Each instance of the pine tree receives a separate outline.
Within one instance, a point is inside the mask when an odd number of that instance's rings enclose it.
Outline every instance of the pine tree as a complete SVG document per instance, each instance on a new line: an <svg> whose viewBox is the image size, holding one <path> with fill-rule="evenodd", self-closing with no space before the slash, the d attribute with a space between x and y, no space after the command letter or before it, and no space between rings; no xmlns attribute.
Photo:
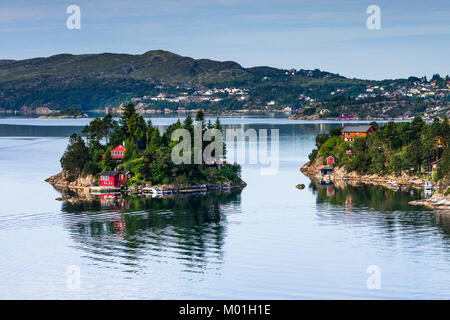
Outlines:
<svg viewBox="0 0 450 320"><path fill-rule="evenodd" d="M128 131L128 123L131 117L136 114L136 111L133 103L130 103L125 106L124 105L124 110L121 117L120 121L120 125L125 133L129 132Z"/></svg>
<svg viewBox="0 0 450 320"><path fill-rule="evenodd" d="M115 122L113 119L111 114L109 113L107 114L106 114L102 121L102 125L104 132L104 137L106 138L106 142L108 145L109 141L109 138L111 134L111 130L114 128Z"/></svg>
<svg viewBox="0 0 450 320"><path fill-rule="evenodd" d="M69 144L60 161L61 165L63 169L66 173L69 181L73 181L80 176L85 165L89 160L88 149L80 135L76 134L72 134L69 140Z"/></svg>
<svg viewBox="0 0 450 320"><path fill-rule="evenodd" d="M114 169L115 165L114 161L111 156L111 148L110 149L109 147L105 153L104 159L102 161L102 170L105 171L110 171Z"/></svg>

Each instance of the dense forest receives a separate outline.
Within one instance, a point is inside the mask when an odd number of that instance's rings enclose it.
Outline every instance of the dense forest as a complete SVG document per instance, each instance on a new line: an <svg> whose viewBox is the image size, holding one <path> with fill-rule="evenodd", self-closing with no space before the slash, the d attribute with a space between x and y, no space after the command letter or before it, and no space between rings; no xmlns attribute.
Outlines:
<svg viewBox="0 0 450 320"><path fill-rule="evenodd" d="M147 123L142 116L137 114L134 104L130 103L125 106L124 111L119 121L114 121L110 113L103 118L96 118L81 131L86 137L74 134L70 137L69 144L61 160L61 165L69 181L72 181L81 176L89 174L98 177L102 171L119 170L130 171L134 176L125 183L129 185L147 184L158 185L164 184L187 185L201 183L210 183L241 182L240 175L240 166L236 164L224 164L217 166L205 164L184 163L176 165L171 158L172 151L182 139L172 140L172 133L177 129L186 129L193 138L195 126L201 126L202 134L208 129L216 129L222 131L222 126L218 118L215 123L205 123L203 110L199 110L194 120L189 114L183 122L178 121L170 125L162 134L158 128L154 127L149 119ZM114 160L111 156L111 150L119 144L125 144L126 150L122 160ZM191 157L194 157L194 145L191 149ZM226 147L222 154L226 155ZM207 147L203 144L202 148Z"/></svg>
<svg viewBox="0 0 450 320"><path fill-rule="evenodd" d="M364 137L357 137L353 142L345 141L340 137L342 128L336 128L327 133L323 133L316 136L316 147L308 157L312 161L319 157L323 159L331 155L336 158L336 166L344 166L347 171L355 171L362 174L400 174L407 171L410 175L427 175L431 170L431 163L441 159L431 178L435 181L450 181L450 150L448 146L450 139L450 125L447 117L442 121L435 119L432 123L428 124L419 117L415 117L412 122L389 122L381 126L374 122L370 124L377 130Z"/></svg>

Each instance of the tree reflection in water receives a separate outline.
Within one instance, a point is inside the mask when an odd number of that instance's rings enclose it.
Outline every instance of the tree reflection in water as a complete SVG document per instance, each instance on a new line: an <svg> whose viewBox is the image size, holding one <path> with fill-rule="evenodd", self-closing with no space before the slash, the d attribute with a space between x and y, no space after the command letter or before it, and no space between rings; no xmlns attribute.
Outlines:
<svg viewBox="0 0 450 320"><path fill-rule="evenodd" d="M335 183L332 185L321 185L316 181L312 180L308 188L316 195L316 199L318 206L317 214L321 219L322 222L331 221L342 223L360 223L367 226L372 225L381 228L382 232L393 235L399 232L411 233L412 232L423 232L424 227L438 228L443 234L444 238L450 239L450 213L437 213L425 207L409 205L409 201L416 200L425 197L424 190L415 189L393 190L382 186L363 184L354 184L342 182Z"/></svg>
<svg viewBox="0 0 450 320"><path fill-rule="evenodd" d="M351 212L353 208L364 207L368 207L375 210L384 211L404 210L405 211L423 211L422 207L413 206L409 204L410 201L420 199L423 195L423 191L415 189L401 190L392 190L382 186L362 184L356 185L348 184L342 182L338 184L328 185L321 185L312 180L309 187L313 192L317 194L317 203L328 203L335 205L343 206L347 210Z"/></svg>
<svg viewBox="0 0 450 320"><path fill-rule="evenodd" d="M114 263L118 258L130 267L142 268L142 260L154 259L160 262L175 259L179 260L189 272L202 272L208 264L221 264L227 225L227 214L240 212L240 191L203 194L179 195L161 198L130 196L123 196L119 194L112 194L97 196L88 200L63 202L64 224L75 241L89 254L91 258Z"/></svg>

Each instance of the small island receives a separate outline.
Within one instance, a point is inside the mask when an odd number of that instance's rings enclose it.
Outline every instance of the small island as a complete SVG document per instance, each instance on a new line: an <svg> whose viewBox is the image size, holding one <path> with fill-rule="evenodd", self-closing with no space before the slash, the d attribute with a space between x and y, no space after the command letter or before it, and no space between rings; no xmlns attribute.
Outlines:
<svg viewBox="0 0 450 320"><path fill-rule="evenodd" d="M423 188L428 196L426 199L410 202L414 205L424 205L432 208L450 210L450 150L448 146L450 139L450 127L448 118L441 120L436 118L429 124L423 121L421 117L416 117L410 122L389 122L381 126L374 121L368 125L347 125L341 128L332 129L327 133L321 133L316 136L316 148L309 154L309 161L300 168L302 172L321 184L331 184L335 182L361 183L378 185L382 185L391 189L408 188Z"/></svg>
<svg viewBox="0 0 450 320"><path fill-rule="evenodd" d="M223 141L214 141L218 137L213 137L211 141L224 146L223 154L218 153L211 159L203 159L200 164L192 160L187 163L175 164L171 157L173 150L182 139L172 139L172 135L176 129L183 129L193 137L195 130L201 130L199 134L204 134L209 128L222 132L222 126L218 117L214 123L205 123L203 110L198 111L194 120L189 114L183 122L179 120L169 126L162 134L158 128L152 126L151 120L146 122L142 116L137 113L134 104L130 103L125 106L120 121L115 121L109 113L103 118L94 118L82 131L83 136L76 134L71 135L67 148L60 161L63 171L45 180L58 189L68 189L91 193L124 192L138 194L149 193L156 195L224 190L241 189L247 185L241 179L241 167L237 164L228 164L225 159L226 149ZM193 160L195 146L191 146L189 155ZM201 147L202 155L207 146L203 143Z"/></svg>
<svg viewBox="0 0 450 320"><path fill-rule="evenodd" d="M48 119L56 119L77 118L86 118L89 116L81 110L77 108L66 108L64 109L56 112L52 112L48 114L39 116L39 118Z"/></svg>

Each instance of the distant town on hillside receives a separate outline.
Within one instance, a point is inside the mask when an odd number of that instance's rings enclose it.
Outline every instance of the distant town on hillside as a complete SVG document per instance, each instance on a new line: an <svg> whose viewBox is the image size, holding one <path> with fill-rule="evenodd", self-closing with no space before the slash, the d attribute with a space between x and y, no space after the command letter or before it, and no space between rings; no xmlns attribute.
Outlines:
<svg viewBox="0 0 450 320"><path fill-rule="evenodd" d="M67 54L18 61L12 60L0 60L0 114L78 116L91 112L120 114L127 103L131 101L136 104L136 111L141 114L185 113L203 109L208 114L220 115L254 113L287 113L294 119L411 119L418 114L425 119L449 117L450 113L450 77L436 73L431 79L414 77L376 81L346 78L340 75L318 70L291 69L287 70L268 67L244 68L232 61L223 62L185 57L167 51L156 50L140 55L114 54L71 55Z"/></svg>

